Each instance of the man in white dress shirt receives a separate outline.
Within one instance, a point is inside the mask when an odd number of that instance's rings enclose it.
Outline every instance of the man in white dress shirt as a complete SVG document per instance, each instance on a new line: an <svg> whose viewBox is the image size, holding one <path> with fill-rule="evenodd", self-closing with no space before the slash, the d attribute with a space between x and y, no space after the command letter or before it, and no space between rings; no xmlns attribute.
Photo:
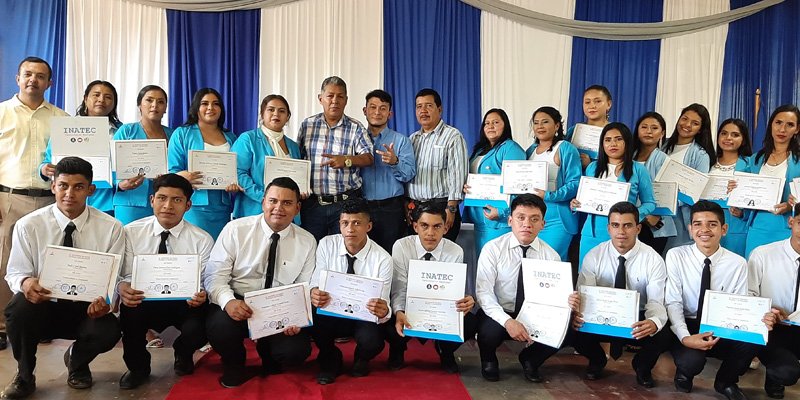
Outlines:
<svg viewBox="0 0 800 400"><path fill-rule="evenodd" d="M403 332L405 328L411 328L405 313L408 279L409 260L422 260L455 263L463 263L463 249L455 243L443 237L446 231L446 212L443 204L423 203L412 211L413 227L417 235L408 236L395 242L392 251L394 267L391 301L395 316L387 328L387 340L390 346L389 359L389 369L397 370L404 366L404 355L408 341ZM455 303L457 311L464 312L463 324L465 341L474 338L477 330L477 318L471 311L475 303L474 298L467 294ZM435 340L434 345L439 355L442 368L448 373L456 373L460 370L453 354L462 343L439 340ZM475 278L467 276L468 281Z"/></svg>
<svg viewBox="0 0 800 400"><path fill-rule="evenodd" d="M742 295L747 295L747 264L744 258L720 246L720 241L727 231L723 211L717 203L701 200L691 206L691 223L688 229L695 243L670 249L665 257L668 277L665 301L672 331L675 335L671 351L676 367L674 382L677 390L687 393L692 390L694 377L703 370L707 356L721 359L722 363L716 375L714 389L729 399L747 399L737 384L739 377L747 371L750 363L759 350L757 345L713 336L713 332L699 332L705 290L713 290ZM764 322L770 330L776 319L774 313L766 313Z"/></svg>
<svg viewBox="0 0 800 400"><path fill-rule="evenodd" d="M206 265L214 242L208 233L183 219L184 214L191 206L192 184L184 178L176 174L164 174L153 180L154 195L149 196L154 215L134 221L125 226L126 242L125 259L120 281L117 287L122 303L120 307L120 319L123 335L123 358L128 370L120 379L120 389L133 389L141 385L150 375L150 354L146 348L146 333L149 328L160 332L170 326L175 326L182 333L174 340L174 372L181 377L194 372L193 353L206 343L205 322L207 307L207 293L202 289L187 300L145 301L144 291L131 288L134 258L138 255L163 254L200 255L201 266ZM161 294L171 294L170 285L164 284Z"/></svg>
<svg viewBox="0 0 800 400"><path fill-rule="evenodd" d="M638 384L650 388L655 386L651 372L662 352L666 351L671 343L672 335L664 328L668 320L664 300L664 294L667 276L664 262L660 255L649 246L637 240L641 227L638 209L631 202L621 202L612 206L609 212L609 221L607 227L611 239L590 250L585 257L578 277L577 288L585 285L635 290L639 292L641 307L639 321L631 326L634 339L628 340L607 336L578 332L575 337L576 346L581 348L580 352L590 358L590 364L605 365L606 355L599 342L611 342L611 357L618 360L624 343L634 344L642 347L633 358L632 363ZM582 317L575 315L579 326L583 323Z"/></svg>
<svg viewBox="0 0 800 400"><path fill-rule="evenodd" d="M795 204L793 216L788 220L792 233L790 238L758 247L751 252L748 262L748 290L751 295L771 298L773 307L779 315L779 321L786 320L788 316L798 310L798 295L800 288L800 204ZM765 391L770 398L783 399L786 386L794 385L800 377L800 366L797 361L800 356L800 326L785 324L775 324L769 338L767 345L761 348L758 357L766 368Z"/></svg>
<svg viewBox="0 0 800 400"><path fill-rule="evenodd" d="M368 205L365 200L356 197L343 203L340 218L340 234L326 236L319 243L316 256L316 266L310 282L314 324L311 330L315 343L319 350L317 360L321 368L317 378L318 383L323 385L333 383L342 369L342 354L335 344L335 338L340 337L353 336L356 343L353 368L350 374L354 377L363 377L369 374L369 361L380 353L384 347L384 334L382 324L388 321L391 316L389 300L393 269L392 256L367 236L372 226ZM374 278L383 282L382 290L380 298L373 298L366 305L366 309L378 319L377 323L367 321L339 318L318 314L316 309L328 306L331 301L331 295L319 287L323 271L332 271Z"/></svg>
<svg viewBox="0 0 800 400"><path fill-rule="evenodd" d="M243 300L244 294L252 291L298 283L308 282L314 269L315 239L310 233L293 224L292 220L300 212L300 191L296 183L288 177L275 178L267 187L262 204L263 214L233 220L224 227L214 246L204 272L203 280L211 303L206 324L209 342L220 355L223 363L223 374L219 380L221 385L228 388L239 386L251 377L245 369L246 353L243 340L249 336L247 320L253 313ZM301 364L310 354L311 349L308 334L297 326L290 326L282 333L258 339L256 347L262 362L262 374L280 373L284 366L295 366Z"/></svg>
<svg viewBox="0 0 800 400"><path fill-rule="evenodd" d="M58 338L76 340L65 352L64 359L69 372L67 382L70 387L80 390L91 387L93 379L88 365L96 356L113 348L121 336L118 321L104 297L98 297L91 302L60 300L51 302L50 291L39 284L38 277L44 263L47 245L55 245L123 255L125 244L123 228L119 221L87 205L85 199L94 192L92 165L85 160L75 157L66 157L57 164L51 187L57 203L37 210L20 219L15 226L6 280L15 294L5 310L8 328L8 335L18 367L17 373L2 393L3 398L19 399L27 397L35 391L36 350L40 340Z"/></svg>

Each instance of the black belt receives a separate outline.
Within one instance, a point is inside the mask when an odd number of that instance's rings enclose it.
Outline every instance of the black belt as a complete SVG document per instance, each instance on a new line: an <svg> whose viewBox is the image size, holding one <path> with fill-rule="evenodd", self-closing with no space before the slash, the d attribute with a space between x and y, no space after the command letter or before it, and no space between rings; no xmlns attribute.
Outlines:
<svg viewBox="0 0 800 400"><path fill-rule="evenodd" d="M344 201L348 199L356 197L360 197L361 193L359 189L354 189L339 194L333 195L315 195L317 202L321 205L328 205L339 202Z"/></svg>
<svg viewBox="0 0 800 400"><path fill-rule="evenodd" d="M395 196L397 197L386 198L388 199L376 200L368 200L368 205L372 207L382 207L394 204L398 202L402 202L403 196Z"/></svg>
<svg viewBox="0 0 800 400"><path fill-rule="evenodd" d="M24 189L10 188L0 184L0 192L20 195L34 197L47 197L54 196L50 189L42 189L34 188Z"/></svg>

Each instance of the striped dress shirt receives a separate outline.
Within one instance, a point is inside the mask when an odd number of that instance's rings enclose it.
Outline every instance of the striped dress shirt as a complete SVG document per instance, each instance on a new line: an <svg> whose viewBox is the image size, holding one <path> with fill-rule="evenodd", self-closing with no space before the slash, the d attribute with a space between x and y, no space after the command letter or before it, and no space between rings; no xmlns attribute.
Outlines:
<svg viewBox="0 0 800 400"><path fill-rule="evenodd" d="M446 198L450 200L463 200L463 185L465 184L468 170L467 152L465 139L459 130L440 121L436 128L431 132L425 133L421 130L414 133L410 137L416 158L417 166L417 174L408 184L408 196L412 199L422 201L438 198Z"/></svg>

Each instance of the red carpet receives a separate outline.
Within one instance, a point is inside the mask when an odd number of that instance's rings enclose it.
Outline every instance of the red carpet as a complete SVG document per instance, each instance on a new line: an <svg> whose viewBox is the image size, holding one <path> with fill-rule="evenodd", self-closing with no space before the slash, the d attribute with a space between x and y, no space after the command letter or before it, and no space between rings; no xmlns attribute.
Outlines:
<svg viewBox="0 0 800 400"><path fill-rule="evenodd" d="M428 341L425 346L412 339L405 355L407 367L398 371L391 371L385 366L389 348L370 362L371 372L368 377L354 378L345 373L351 368L354 345L353 341L338 345L344 354L344 374L339 376L334 384L322 386L316 383L316 347L304 366L280 374L264 377L256 376L238 388L230 389L222 388L217 381L222 371L220 356L212 351L200 360L193 375L183 377L170 391L166 400L192 400L203 398L218 400L233 399L295 399L299 400L328 399L412 399L416 400L439 399L458 400L471 398L458 375L444 373L439 366L439 360L433 347L433 341ZM261 364L253 342L246 340L248 351L247 368L258 372Z"/></svg>

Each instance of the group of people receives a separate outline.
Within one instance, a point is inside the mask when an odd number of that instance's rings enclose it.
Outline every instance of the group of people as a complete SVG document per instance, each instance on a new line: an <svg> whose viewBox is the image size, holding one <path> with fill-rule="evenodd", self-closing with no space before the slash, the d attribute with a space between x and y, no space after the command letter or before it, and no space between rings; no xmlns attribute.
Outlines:
<svg viewBox="0 0 800 400"><path fill-rule="evenodd" d="M352 376L368 375L370 362L389 342L389 368L403 368L409 322L404 313L409 259L463 263L464 251L455 243L462 221L461 202L470 191L466 174L500 174L504 160L534 160L548 163L547 188L512 197L509 207L463 207L463 221L474 223L477 274L468 278L476 289L455 303L464 314L464 338L478 338L482 375L491 382L500 379L495 349L508 338L529 343L519 356L526 380L541 383L539 368L557 349L535 342L515 318L523 301L521 258L571 261L577 267L577 284L637 289L642 297L642 320L631 328L640 350L633 362L637 383L650 388L654 384L650 371L663 351L671 350L676 363L675 387L688 393L708 354L724 358L714 388L729 398L745 398L735 383L756 354L767 367L766 394L779 399L800 374L797 361L800 350L790 339L797 328L778 323L796 309L800 224L792 215L797 206L787 183L782 200L772 212L720 207L713 202L680 203L675 216L656 216L652 182L668 157L703 173L733 176L734 170L791 179L800 177L799 110L793 104L776 108L770 117L762 150L753 155L747 125L738 118L721 122L714 147L708 109L697 103L683 109L671 136L665 140L666 122L656 111L641 115L632 132L625 124L608 120L613 98L607 88L597 85L585 89L583 106L587 124L603 127L595 160L569 143L575 127L565 130L562 114L549 105L533 111L530 122L534 143L525 151L513 139L507 112L494 108L484 114L478 141L470 153L460 131L442 121L442 99L434 89L421 89L414 99L419 130L408 137L387 127L392 114L392 95L380 89L367 93L363 110L368 127L344 113L348 98L346 83L336 75L323 80L318 98L324 112L302 120L296 142L283 133L291 114L287 99L269 94L261 101L258 128L237 135L225 128L225 109L219 92L207 87L194 94L185 124L173 130L161 124L168 96L160 86L144 86L137 95L140 121L122 125L116 114L117 91L108 81L93 81L87 88L77 115L107 117L114 140L167 139L169 174L117 180L108 188L96 188L90 163L72 156L53 163L49 140L49 118L68 115L43 99L53 74L47 61L30 56L18 65L18 94L0 105L0 236L2 272L9 287L0 283L0 349L10 340L19 371L2 394L5 398L24 398L35 390L35 353L39 341L54 338L76 339L65 355L71 388L91 387L90 361L122 339L127 371L119 381L122 388L138 388L150 375L150 357L145 347L147 330L177 326L182 333L174 344L176 374L193 373L192 353L207 342L223 357L222 386L237 387L252 377L244 367L249 309L242 297L250 291L308 281L315 320L312 328L289 327L281 334L256 341L266 375L303 362L310 354L310 336L319 350L319 384L333 383L344 367L335 338L352 335L356 342ZM124 255L118 286L119 319L107 300L54 302L37 280L46 245L60 245ZM769 345L761 348L698 332L703 288L771 297L776 308L763 317L771 332ZM203 289L186 301L149 302L130 283L134 256L153 253L200 254ZM319 288L320 275L325 269L367 276L384 281L382 296L365 305L379 322L353 321L315 313L330 302L330 295ZM608 216L576 214L578 183L581 176L631 183L628 201L615 204ZM237 153L238 182L220 190L197 190L203 172L187 170L190 150ZM607 360L600 341L611 341L613 357L619 341L570 329L564 342L589 359L586 379L600 379ZM263 182L265 156L310 160L311 192L303 192L289 177ZM454 354L460 343L435 341L443 370L458 372ZM577 292L563 302L573 310L573 328L583 324Z"/></svg>

